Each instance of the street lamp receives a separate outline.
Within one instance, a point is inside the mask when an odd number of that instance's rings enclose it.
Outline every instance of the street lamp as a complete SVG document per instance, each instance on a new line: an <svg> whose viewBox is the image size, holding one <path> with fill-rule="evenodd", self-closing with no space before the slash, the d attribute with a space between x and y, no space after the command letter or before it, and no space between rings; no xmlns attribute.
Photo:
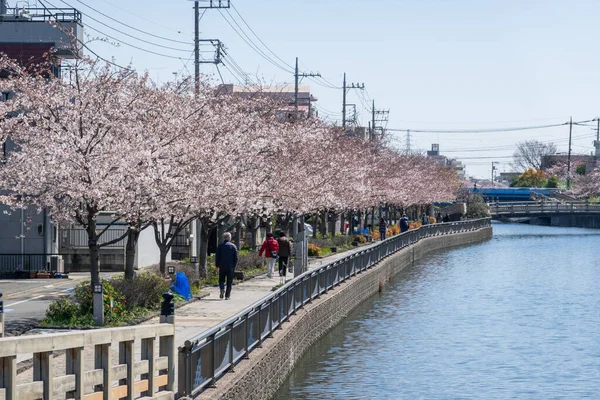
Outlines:
<svg viewBox="0 0 600 400"><path fill-rule="evenodd" d="M103 292L103 288L102 283L95 283L93 286L93 293L98 294L102 294Z"/></svg>

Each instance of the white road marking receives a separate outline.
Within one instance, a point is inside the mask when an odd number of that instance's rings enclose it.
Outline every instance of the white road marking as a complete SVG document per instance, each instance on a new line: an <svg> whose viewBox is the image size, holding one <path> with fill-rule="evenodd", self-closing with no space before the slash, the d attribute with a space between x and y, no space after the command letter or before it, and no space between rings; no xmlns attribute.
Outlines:
<svg viewBox="0 0 600 400"><path fill-rule="evenodd" d="M61 292L65 293L74 291L74 288L67 288L69 289L65 289L61 291Z"/></svg>
<svg viewBox="0 0 600 400"><path fill-rule="evenodd" d="M40 295L26 300L24 300L7 305L5 306L8 307L9 307L24 303L33 300L37 299L48 296L46 295Z"/></svg>
<svg viewBox="0 0 600 400"><path fill-rule="evenodd" d="M4 309L4 313L9 313L15 311L12 309Z"/></svg>
<svg viewBox="0 0 600 400"><path fill-rule="evenodd" d="M45 288L51 288L55 286L52 284L50 285L42 286Z"/></svg>

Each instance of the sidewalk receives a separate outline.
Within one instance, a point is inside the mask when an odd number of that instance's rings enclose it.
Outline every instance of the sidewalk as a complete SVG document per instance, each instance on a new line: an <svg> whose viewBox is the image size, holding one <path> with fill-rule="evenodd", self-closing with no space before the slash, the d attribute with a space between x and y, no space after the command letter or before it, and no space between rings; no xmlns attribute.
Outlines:
<svg viewBox="0 0 600 400"><path fill-rule="evenodd" d="M177 309L175 315L176 335L175 339L177 347L181 346L187 341L216 326L223 321L237 314L256 302L272 293L272 288L280 283L280 277L267 278L265 274L233 286L231 300L219 300L219 287L213 287L205 288L202 292L210 294L201 300ZM380 242L373 243L318 259L309 260L308 270L311 270L345 257L352 254L370 248ZM288 273L287 281L293 280L293 274ZM159 319L155 318L146 323L158 323Z"/></svg>
<svg viewBox="0 0 600 400"><path fill-rule="evenodd" d="M202 292L210 294L201 300L188 304L177 309L175 313L175 324L176 330L175 343L176 347L182 346L187 341L216 326L223 321L237 314L256 302L272 293L272 288L280 283L280 277L267 278L266 274L238 284L233 287L231 300L219 300L219 288L211 287L205 288ZM309 262L308 270L311 270L373 246L380 242L376 242L320 259L314 259ZM53 360L54 375L59 377L65 369L65 354L56 354ZM94 368L93 346L85 346L84 359L86 372ZM17 380L19 384L33 381L33 368L24 368L25 370L17 375ZM113 366L118 365L118 346L111 349ZM31 354L21 354L16 361L20 362L31 359ZM134 350L136 359L140 358L140 348L138 343ZM157 317L142 324L159 324L159 318ZM47 332L41 331L36 334L56 333L55 329ZM293 280L293 275L289 274L286 281Z"/></svg>

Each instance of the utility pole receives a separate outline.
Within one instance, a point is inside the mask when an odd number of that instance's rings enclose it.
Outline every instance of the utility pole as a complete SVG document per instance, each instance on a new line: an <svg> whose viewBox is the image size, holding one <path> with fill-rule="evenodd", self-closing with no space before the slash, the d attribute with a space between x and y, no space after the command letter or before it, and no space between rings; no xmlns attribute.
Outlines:
<svg viewBox="0 0 600 400"><path fill-rule="evenodd" d="M375 138L376 117L376 115L375 102L373 99L372 104L372 119L370 133L370 140L374 140Z"/></svg>
<svg viewBox="0 0 600 400"><path fill-rule="evenodd" d="M195 62L195 94L198 95L200 87L200 66L199 33L199 20L200 16L199 11L199 2L195 0L194 7L194 12L195 16L194 20L195 24L194 42Z"/></svg>
<svg viewBox="0 0 600 400"><path fill-rule="evenodd" d="M299 73L299 62L298 57L296 57L295 72L294 77L295 75L295 102L294 100L296 114L296 118L298 114L299 100L299 88L300 78L309 77L321 77L321 73ZM310 97L309 99L309 116L310 114Z"/></svg>
<svg viewBox="0 0 600 400"><path fill-rule="evenodd" d="M410 130L407 130L406 143L406 150L407 154L411 152L411 139Z"/></svg>
<svg viewBox="0 0 600 400"><path fill-rule="evenodd" d="M347 96L346 77L346 73L344 73L343 86L343 101L342 120L342 127L345 128L346 124L346 102Z"/></svg>
<svg viewBox="0 0 600 400"><path fill-rule="evenodd" d="M569 128L570 126L569 133L569 142L568 155L567 176L567 189L570 189L571 185L571 152L572 132L572 116L570 119Z"/></svg>
<svg viewBox="0 0 600 400"><path fill-rule="evenodd" d="M195 0L194 3L194 27L195 25L194 36L195 76L195 93L198 94L200 89L200 64L205 63L217 64L221 63L220 55L222 46L220 41L216 39L200 40L199 35L200 9L206 10L209 9L221 9L230 8L230 0L210 0L208 5L202 6L198 5L201 0ZM209 42L213 44L217 43L217 55L213 61L200 61L200 42Z"/></svg>
<svg viewBox="0 0 600 400"><path fill-rule="evenodd" d="M342 127L345 128L347 120L346 121L347 91L351 89L355 89L364 90L365 86L364 83L360 84L356 83L352 83L349 87L347 84L346 77L346 73L344 73L343 88L343 100L342 121Z"/></svg>
<svg viewBox="0 0 600 400"><path fill-rule="evenodd" d="M493 188L494 186L494 172L496 169L495 164L498 164L498 162L494 162L493 160L492 164L491 173L491 184Z"/></svg>
<svg viewBox="0 0 600 400"><path fill-rule="evenodd" d="M599 117L595 120L597 120L597 142L600 142L600 117Z"/></svg>

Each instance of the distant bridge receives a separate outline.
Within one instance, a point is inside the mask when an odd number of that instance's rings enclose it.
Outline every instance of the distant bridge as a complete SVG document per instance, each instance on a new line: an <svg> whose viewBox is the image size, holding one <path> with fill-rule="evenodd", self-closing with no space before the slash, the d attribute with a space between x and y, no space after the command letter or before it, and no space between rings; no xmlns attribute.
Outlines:
<svg viewBox="0 0 600 400"><path fill-rule="evenodd" d="M535 218L549 218L563 216L600 216L600 204L591 204L588 202L561 202L556 201L552 202L500 202L488 203L492 219L501 220L521 220L517 222L521 222Z"/></svg>

